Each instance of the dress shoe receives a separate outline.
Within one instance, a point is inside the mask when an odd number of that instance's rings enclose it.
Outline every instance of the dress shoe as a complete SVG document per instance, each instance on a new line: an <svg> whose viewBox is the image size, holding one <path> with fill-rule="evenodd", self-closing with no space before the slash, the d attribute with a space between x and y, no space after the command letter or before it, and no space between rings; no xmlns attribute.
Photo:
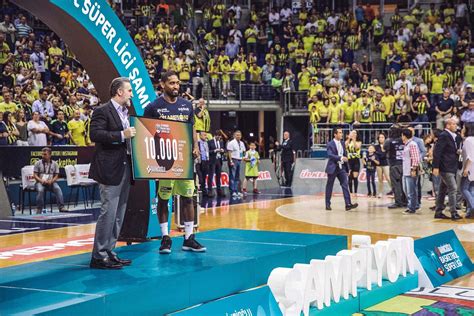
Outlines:
<svg viewBox="0 0 474 316"><path fill-rule="evenodd" d="M122 259L117 256L113 256L109 257L111 261L122 264L123 266L127 266L131 265L132 261L133 260L127 259Z"/></svg>
<svg viewBox="0 0 474 316"><path fill-rule="evenodd" d="M121 264L111 260L110 258L98 259L92 258L90 264L90 268L101 269L120 269L124 266Z"/></svg>
<svg viewBox="0 0 474 316"><path fill-rule="evenodd" d="M451 220L455 221L456 220L462 219L462 218L458 213L455 213L451 214Z"/></svg>
<svg viewBox="0 0 474 316"><path fill-rule="evenodd" d="M358 207L358 203L356 203L352 204L346 205L346 211L348 211L352 209L354 209Z"/></svg>
<svg viewBox="0 0 474 316"><path fill-rule="evenodd" d="M440 214L435 214L434 218L437 219L451 219L451 218L442 213Z"/></svg>
<svg viewBox="0 0 474 316"><path fill-rule="evenodd" d="M388 209L391 209L402 208L402 206L397 204L390 204L389 206L388 204Z"/></svg>
<svg viewBox="0 0 474 316"><path fill-rule="evenodd" d="M325 208L327 211L331 211L333 209L329 206L325 206L327 207Z"/></svg>

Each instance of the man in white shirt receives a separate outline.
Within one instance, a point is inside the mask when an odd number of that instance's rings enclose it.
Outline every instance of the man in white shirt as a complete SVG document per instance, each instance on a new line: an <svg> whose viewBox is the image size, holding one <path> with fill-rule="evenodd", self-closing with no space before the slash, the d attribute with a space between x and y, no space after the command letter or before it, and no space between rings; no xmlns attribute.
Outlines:
<svg viewBox="0 0 474 316"><path fill-rule="evenodd" d="M474 214L474 159L474 123L468 123L464 125L464 135L465 137L462 148L462 153L463 165L462 172L461 185L460 189L464 198L467 203L467 209L466 218L471 218Z"/></svg>
<svg viewBox="0 0 474 316"><path fill-rule="evenodd" d="M405 92L406 90L407 94L410 94L412 90L412 84L408 79L407 81L405 72L402 71L400 74L400 79L396 81L393 87L394 90L398 91L401 87L405 87Z"/></svg>
<svg viewBox="0 0 474 316"><path fill-rule="evenodd" d="M40 121L40 115L38 111L34 111L32 120L29 121L27 125L28 135L28 145L33 146L47 146L47 136L49 130L46 124L42 121Z"/></svg>
<svg viewBox="0 0 474 316"><path fill-rule="evenodd" d="M233 5L227 9L227 13L228 12L232 10L235 14L235 19L238 21L240 21L242 13L242 9L241 8L238 4L237 1L234 1Z"/></svg>
<svg viewBox="0 0 474 316"><path fill-rule="evenodd" d="M334 13L336 12L332 12L330 16L327 19L328 24L333 25L331 26L336 27L337 23L339 19L339 17Z"/></svg>
<svg viewBox="0 0 474 316"><path fill-rule="evenodd" d="M418 64L418 69L421 69L425 64L428 60L431 60L431 56L425 52L426 51L422 48L420 48L420 52L415 56L416 62L417 66Z"/></svg>
<svg viewBox="0 0 474 316"><path fill-rule="evenodd" d="M280 19L282 23L287 23L290 19L292 15L292 10L288 7L285 5L280 11Z"/></svg>
<svg viewBox="0 0 474 316"><path fill-rule="evenodd" d="M274 28L279 26L280 24L280 14L274 9L276 8L272 8L272 9L269 14L268 21L269 19L269 24Z"/></svg>
<svg viewBox="0 0 474 316"><path fill-rule="evenodd" d="M231 30L229 32L229 37L233 37L234 39L234 43L237 44L240 48L241 44L242 32L238 29L236 23Z"/></svg>
<svg viewBox="0 0 474 316"><path fill-rule="evenodd" d="M239 192L240 172L241 163L246 150L245 145L241 140L242 136L241 131L238 130L234 132L234 138L228 142L227 146L229 166L230 190L232 197L237 198L243 195Z"/></svg>

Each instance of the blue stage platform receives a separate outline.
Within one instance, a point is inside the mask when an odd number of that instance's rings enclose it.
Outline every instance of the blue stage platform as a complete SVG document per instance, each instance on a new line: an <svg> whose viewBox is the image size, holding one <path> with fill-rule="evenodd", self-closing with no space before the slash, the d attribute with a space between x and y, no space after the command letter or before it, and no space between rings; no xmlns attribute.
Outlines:
<svg viewBox="0 0 474 316"><path fill-rule="evenodd" d="M84 254L7 268L0 269L0 315L18 314L77 315L119 315L146 314L161 315L240 292L266 283L270 271L276 267L290 267L297 263L306 263L315 258L322 258L347 248L347 238L342 236L287 233L225 229L221 229L198 234L197 238L208 248L208 252L203 254L190 253L181 251L182 238L173 238L173 253L169 255L158 255L159 241L145 243L119 248L117 251L121 257L133 259L133 265L117 271L91 270L88 266L91 254Z"/></svg>

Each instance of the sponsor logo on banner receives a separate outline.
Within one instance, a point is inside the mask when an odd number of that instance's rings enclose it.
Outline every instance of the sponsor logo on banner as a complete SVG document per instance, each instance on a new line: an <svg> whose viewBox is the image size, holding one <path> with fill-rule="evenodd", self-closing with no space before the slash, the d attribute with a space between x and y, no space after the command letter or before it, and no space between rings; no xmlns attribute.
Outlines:
<svg viewBox="0 0 474 316"><path fill-rule="evenodd" d="M308 169L305 169L301 171L299 177L301 179L327 179L327 175L325 172L321 171L312 171Z"/></svg>
<svg viewBox="0 0 474 316"><path fill-rule="evenodd" d="M259 171L258 180L263 181L270 181L272 180L271 173L268 171Z"/></svg>
<svg viewBox="0 0 474 316"><path fill-rule="evenodd" d="M272 180L271 173L268 171L259 171L258 181L270 181ZM229 187L230 180L229 178L229 174L226 172L221 172L221 187ZM212 183L212 188L216 188L216 175L214 175ZM208 176L206 176L206 184L208 180Z"/></svg>
<svg viewBox="0 0 474 316"><path fill-rule="evenodd" d="M315 171L308 169L302 169L299 175L300 180L301 179L327 179L327 174L323 171ZM366 182L367 180L367 175L365 169L364 169L359 172L359 174L358 178L359 182ZM375 181L378 182L378 178L376 174L375 179ZM384 178L384 182L388 182L386 178Z"/></svg>
<svg viewBox="0 0 474 316"><path fill-rule="evenodd" d="M30 247L19 248L0 252L0 260L11 259L22 256L33 257L33 258L45 253L56 253L61 252L67 249L72 250L84 250L89 249L92 244L95 238L91 237L89 238L72 240L64 242L58 242L51 244L47 244Z"/></svg>
<svg viewBox="0 0 474 316"><path fill-rule="evenodd" d="M415 241L415 252L426 274L427 284L434 287L438 286L471 272L474 267L470 259L467 255L462 245L453 230L452 230L419 239Z"/></svg>
<svg viewBox="0 0 474 316"><path fill-rule="evenodd" d="M227 172L221 172L221 187L229 187L229 176ZM213 178L212 184L212 188L216 188L216 175L214 175ZM206 184L208 180L208 176L206 176Z"/></svg>

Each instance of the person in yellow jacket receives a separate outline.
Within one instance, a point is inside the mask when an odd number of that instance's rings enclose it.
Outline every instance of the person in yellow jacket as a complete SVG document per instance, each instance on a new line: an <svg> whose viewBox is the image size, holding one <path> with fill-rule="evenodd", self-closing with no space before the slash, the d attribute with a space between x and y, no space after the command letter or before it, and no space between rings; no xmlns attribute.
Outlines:
<svg viewBox="0 0 474 316"><path fill-rule="evenodd" d="M232 65L232 71L235 72L234 76L234 80L244 82L246 79L246 73L248 69L248 66L246 62L242 60L242 56L238 56L237 60L234 61Z"/></svg>
<svg viewBox="0 0 474 316"><path fill-rule="evenodd" d="M194 112L194 126L197 133L202 132L206 132L207 134L210 130L210 125L211 121L210 114L207 108L206 102L205 102L204 98L200 98Z"/></svg>

